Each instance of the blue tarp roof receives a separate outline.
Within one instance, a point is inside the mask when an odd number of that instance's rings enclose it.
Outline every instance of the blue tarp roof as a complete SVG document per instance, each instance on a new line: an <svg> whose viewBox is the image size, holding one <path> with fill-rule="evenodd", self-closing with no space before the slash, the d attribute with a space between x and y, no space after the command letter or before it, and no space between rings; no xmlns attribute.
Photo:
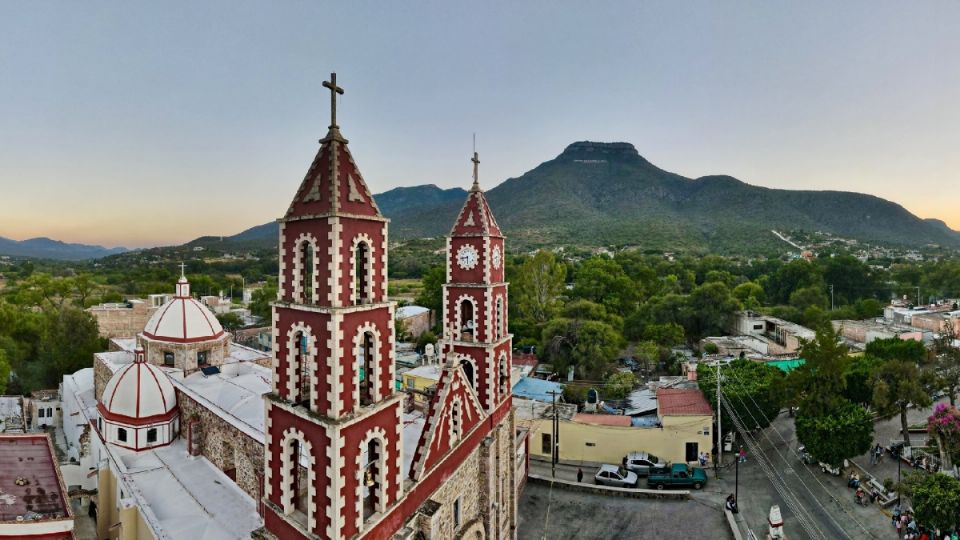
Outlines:
<svg viewBox="0 0 960 540"><path fill-rule="evenodd" d="M544 402L553 402L553 396L548 392L562 392L563 385L559 383L531 377L522 377L513 388L513 395L517 397Z"/></svg>

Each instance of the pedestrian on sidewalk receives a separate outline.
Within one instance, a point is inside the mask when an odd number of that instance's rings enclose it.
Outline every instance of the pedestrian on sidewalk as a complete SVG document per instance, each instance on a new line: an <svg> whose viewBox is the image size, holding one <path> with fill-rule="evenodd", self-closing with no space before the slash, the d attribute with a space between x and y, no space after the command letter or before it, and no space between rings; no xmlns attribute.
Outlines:
<svg viewBox="0 0 960 540"><path fill-rule="evenodd" d="M883 450L880 444L877 443L874 450L874 464L878 464L881 463L883 455Z"/></svg>
<svg viewBox="0 0 960 540"><path fill-rule="evenodd" d="M582 468L579 468L578 466L577 477L577 481L578 483L582 483L583 479L583 473Z"/></svg>
<svg viewBox="0 0 960 540"><path fill-rule="evenodd" d="M705 467L707 463L707 456L706 452L700 452L699 455L699 462L701 467Z"/></svg>
<svg viewBox="0 0 960 540"><path fill-rule="evenodd" d="M738 459L740 463L744 463L747 461L746 452L742 445L740 447L738 455Z"/></svg>

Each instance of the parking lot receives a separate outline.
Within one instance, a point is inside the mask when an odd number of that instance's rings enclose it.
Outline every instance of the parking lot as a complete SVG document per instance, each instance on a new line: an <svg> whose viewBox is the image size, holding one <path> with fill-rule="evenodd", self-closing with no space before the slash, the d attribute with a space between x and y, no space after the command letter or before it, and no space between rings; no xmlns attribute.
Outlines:
<svg viewBox="0 0 960 540"><path fill-rule="evenodd" d="M721 505L697 499L684 501L637 499L568 491L528 482L519 502L518 517L518 538L522 540L585 539L627 539L648 538L662 540L688 540L692 538L704 538L724 540L733 538L725 519Z"/></svg>

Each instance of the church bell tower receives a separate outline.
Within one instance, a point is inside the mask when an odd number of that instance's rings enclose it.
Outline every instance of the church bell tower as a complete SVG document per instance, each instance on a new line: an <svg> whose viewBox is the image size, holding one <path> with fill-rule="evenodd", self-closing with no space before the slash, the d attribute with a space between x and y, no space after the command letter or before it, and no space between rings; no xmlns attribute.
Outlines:
<svg viewBox="0 0 960 540"><path fill-rule="evenodd" d="M443 350L448 362L452 360L462 365L468 379L485 411L492 412L510 393L511 345L512 337L507 331L507 285L504 279L504 238L479 184L479 156L474 152L473 161L473 185L455 223L447 242L446 282L443 288L444 315L443 326Z"/></svg>
<svg viewBox="0 0 960 540"><path fill-rule="evenodd" d="M387 225L361 175L336 122L336 96L344 93L334 75L322 85L331 91L331 125L285 216L280 220L279 291L272 313L273 339L272 389L266 398L266 429L264 495L265 529L277 538L351 538L370 530L402 496L401 429L401 399L394 386L394 305L387 301Z"/></svg>

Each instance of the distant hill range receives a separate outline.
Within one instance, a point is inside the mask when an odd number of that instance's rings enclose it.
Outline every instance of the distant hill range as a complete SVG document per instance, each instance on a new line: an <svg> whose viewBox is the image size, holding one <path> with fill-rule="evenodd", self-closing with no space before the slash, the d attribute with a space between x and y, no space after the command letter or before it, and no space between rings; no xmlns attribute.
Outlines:
<svg viewBox="0 0 960 540"><path fill-rule="evenodd" d="M129 251L125 248L106 248L102 246L68 243L43 237L36 238L20 241L0 237L0 255L19 257L41 258L61 260L80 260L97 258Z"/></svg>
<svg viewBox="0 0 960 540"><path fill-rule="evenodd" d="M517 178L511 178L486 192L499 223L514 247L529 248L560 245L598 246L623 245L658 251L712 251L732 253L753 253L787 248L770 229L820 231L863 241L917 247L932 244L960 248L960 234L939 220L918 218L898 204L871 195L837 191L796 191L752 186L732 177L719 175L691 179L665 171L645 160L630 143L573 142L561 154ZM444 190L434 185L396 188L375 196L382 212L391 219L390 239L405 239L447 235L467 193L462 188ZM247 230L222 241L260 247L276 246L278 235L277 223L268 223ZM215 238L203 237L190 244L211 242Z"/></svg>

